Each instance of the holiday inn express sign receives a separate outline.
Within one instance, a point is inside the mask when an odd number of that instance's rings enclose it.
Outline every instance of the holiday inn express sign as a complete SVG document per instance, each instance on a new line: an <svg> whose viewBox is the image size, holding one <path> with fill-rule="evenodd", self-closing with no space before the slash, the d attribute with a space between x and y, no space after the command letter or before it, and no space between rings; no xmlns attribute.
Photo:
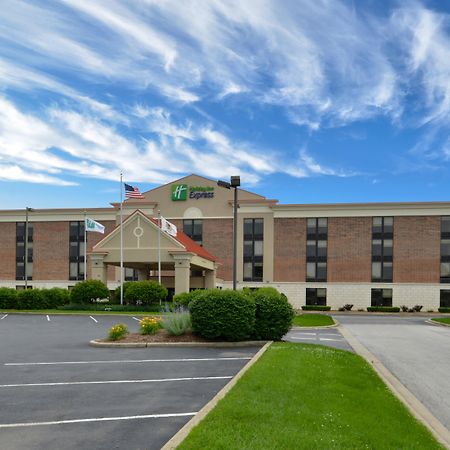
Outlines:
<svg viewBox="0 0 450 450"><path fill-rule="evenodd" d="M186 201L188 198L197 200L203 198L214 198L214 187L206 186L208 187L198 186L189 186L186 184L177 184L171 186L171 197L172 201Z"/></svg>

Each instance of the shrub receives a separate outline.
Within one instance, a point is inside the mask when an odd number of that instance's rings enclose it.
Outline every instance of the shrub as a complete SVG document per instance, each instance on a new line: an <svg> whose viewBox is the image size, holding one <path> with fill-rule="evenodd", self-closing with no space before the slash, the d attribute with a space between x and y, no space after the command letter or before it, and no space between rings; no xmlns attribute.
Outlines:
<svg viewBox="0 0 450 450"><path fill-rule="evenodd" d="M252 299L241 292L226 290L213 289L205 291L190 303L190 309L193 331L205 338L214 340L221 339L228 341L238 341L247 339L253 334L255 319L255 305Z"/></svg>
<svg viewBox="0 0 450 450"><path fill-rule="evenodd" d="M15 289L3 287L1 288L0 289L0 308L5 309L13 309L17 308L17 292Z"/></svg>
<svg viewBox="0 0 450 450"><path fill-rule="evenodd" d="M408 306L404 305L401 305L400 308L402 312L408 312L409 309Z"/></svg>
<svg viewBox="0 0 450 450"><path fill-rule="evenodd" d="M367 311L370 312L399 312L401 308L397 307L393 307L379 306L375 306L373 307L367 307Z"/></svg>
<svg viewBox="0 0 450 450"><path fill-rule="evenodd" d="M450 307L441 307L437 309L439 310L438 311L441 313L450 313Z"/></svg>
<svg viewBox="0 0 450 450"><path fill-rule="evenodd" d="M182 307L179 307L174 310L172 314L165 316L162 322L162 326L170 335L174 335L178 336L184 334L192 328L190 313Z"/></svg>
<svg viewBox="0 0 450 450"><path fill-rule="evenodd" d="M115 341L124 338L129 332L127 326L127 325L119 323L111 327L108 334L108 340Z"/></svg>
<svg viewBox="0 0 450 450"><path fill-rule="evenodd" d="M147 305L153 303L159 303L165 300L167 296L168 292L166 288L155 281L136 281L138 282L133 282L128 285L125 292L125 299L127 303L136 304L140 304Z"/></svg>
<svg viewBox="0 0 450 450"><path fill-rule="evenodd" d="M37 289L26 289L18 291L17 297L17 309L44 309L48 307L45 299L41 290Z"/></svg>
<svg viewBox="0 0 450 450"><path fill-rule="evenodd" d="M424 305L416 305L412 308L414 312L420 312L422 310L423 306Z"/></svg>
<svg viewBox="0 0 450 450"><path fill-rule="evenodd" d="M307 311L328 311L332 308L330 306L318 305L304 305L303 307L302 305L302 310Z"/></svg>
<svg viewBox="0 0 450 450"><path fill-rule="evenodd" d="M343 305L344 306L338 308L339 311L351 311L351 309L352 309L354 305L352 304L347 304Z"/></svg>
<svg viewBox="0 0 450 450"><path fill-rule="evenodd" d="M120 304L120 284L114 291L114 292L111 296L111 303L118 304ZM125 300L125 293L127 288L133 283L135 283L132 281L127 281L123 283L123 297Z"/></svg>
<svg viewBox="0 0 450 450"><path fill-rule="evenodd" d="M175 308L179 307L183 307L188 308L191 301L200 296L206 291L204 290L198 289L190 292L186 292L178 294L173 297L173 303Z"/></svg>
<svg viewBox="0 0 450 450"><path fill-rule="evenodd" d="M120 305L109 303L78 304L71 303L66 305L60 306L58 308L59 310L74 311L114 311L141 312L148 312L157 313L161 311L159 305L155 306L155 305L140 306L132 305Z"/></svg>
<svg viewBox="0 0 450 450"><path fill-rule="evenodd" d="M286 296L280 294L275 288L267 287L253 291L250 295L255 303L255 323L253 336L257 339L272 340L280 340L290 329L294 313L293 309L288 301Z"/></svg>
<svg viewBox="0 0 450 450"><path fill-rule="evenodd" d="M159 317L144 317L140 322L140 333L144 335L152 334L156 334L159 329L161 329L161 318Z"/></svg>
<svg viewBox="0 0 450 450"><path fill-rule="evenodd" d="M104 283L99 280L87 280L78 283L71 289L70 294L70 301L73 303L79 303L84 304L93 303L94 300L98 298L108 298L110 293L107 287Z"/></svg>
<svg viewBox="0 0 450 450"><path fill-rule="evenodd" d="M68 304L70 300L70 293L67 289L59 288L55 287L55 288L41 290L43 296L44 296L46 304L48 308L56 308L63 305Z"/></svg>

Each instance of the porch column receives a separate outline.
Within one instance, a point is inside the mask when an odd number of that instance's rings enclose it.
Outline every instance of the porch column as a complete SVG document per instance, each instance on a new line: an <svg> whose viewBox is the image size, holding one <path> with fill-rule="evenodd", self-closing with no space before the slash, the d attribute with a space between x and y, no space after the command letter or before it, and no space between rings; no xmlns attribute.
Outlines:
<svg viewBox="0 0 450 450"><path fill-rule="evenodd" d="M173 255L175 262L175 295L181 293L185 292L189 292L190 284L190 265L191 255Z"/></svg>
<svg viewBox="0 0 450 450"><path fill-rule="evenodd" d="M96 254L92 253L94 254L90 254L91 270L91 278L95 280L99 280L106 284L107 282L107 266L104 262L105 254Z"/></svg>
<svg viewBox="0 0 450 450"><path fill-rule="evenodd" d="M210 270L206 269L205 272L205 276L204 280L205 289L214 289L216 286L216 270Z"/></svg>

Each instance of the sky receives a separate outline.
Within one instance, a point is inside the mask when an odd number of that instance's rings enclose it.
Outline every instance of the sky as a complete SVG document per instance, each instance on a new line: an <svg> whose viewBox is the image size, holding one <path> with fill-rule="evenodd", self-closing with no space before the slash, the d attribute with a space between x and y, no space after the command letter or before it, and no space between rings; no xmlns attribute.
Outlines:
<svg viewBox="0 0 450 450"><path fill-rule="evenodd" d="M305 0L72 0L1 0L0 19L0 209L68 207L103 207L120 199L119 177L144 191L193 173L217 180L240 174L242 187L285 203L325 203L393 201L450 201L450 5L449 1Z"/></svg>

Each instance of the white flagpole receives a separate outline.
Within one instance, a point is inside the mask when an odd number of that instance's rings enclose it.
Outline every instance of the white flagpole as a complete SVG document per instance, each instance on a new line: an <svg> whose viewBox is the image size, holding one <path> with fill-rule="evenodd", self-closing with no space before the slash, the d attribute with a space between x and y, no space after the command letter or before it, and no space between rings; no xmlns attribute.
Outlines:
<svg viewBox="0 0 450 450"><path fill-rule="evenodd" d="M161 217L160 210L158 210L158 224L159 228L158 233L158 281L160 285L161 283Z"/></svg>
<svg viewBox="0 0 450 450"><path fill-rule="evenodd" d="M123 232L122 228L123 220L123 192L122 171L120 174L120 304L123 305Z"/></svg>
<svg viewBox="0 0 450 450"><path fill-rule="evenodd" d="M84 212L84 279L86 282L87 278L87 240L86 213L86 209Z"/></svg>

